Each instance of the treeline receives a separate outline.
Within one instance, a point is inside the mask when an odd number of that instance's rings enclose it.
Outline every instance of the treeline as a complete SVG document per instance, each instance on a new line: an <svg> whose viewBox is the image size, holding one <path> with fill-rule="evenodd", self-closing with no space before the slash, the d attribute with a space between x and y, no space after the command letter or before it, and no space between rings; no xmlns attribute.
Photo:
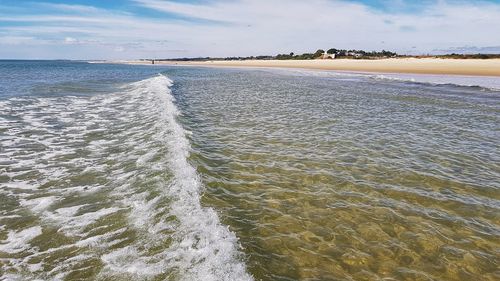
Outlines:
<svg viewBox="0 0 500 281"><path fill-rule="evenodd" d="M292 52L288 54L279 54L275 56L275 59L280 60L308 60L315 59L320 57L325 53L324 50L319 49L314 53L305 53L298 55L297 53L297 55Z"/></svg>
<svg viewBox="0 0 500 281"><path fill-rule="evenodd" d="M336 58L353 58L358 59L362 58L366 59L375 58L383 58L396 57L399 55L394 52L384 50L380 51L373 51L369 52L362 50L350 50L332 48L326 51L326 53L331 55L335 55ZM294 54L293 52L288 54L278 54L275 59L282 60L303 60L316 59L325 55L325 51L319 48L316 52L312 53L306 53L298 55Z"/></svg>
<svg viewBox="0 0 500 281"><path fill-rule="evenodd" d="M454 59L498 59L500 58L500 54L459 54L454 53L450 54L443 55L433 56L437 58Z"/></svg>
<svg viewBox="0 0 500 281"><path fill-rule="evenodd" d="M239 57L234 56L232 57L201 57L191 58L183 57L185 58L165 59L158 59L155 61L219 61L242 60L308 60L317 59L323 57L325 53L325 51L319 48L316 52L310 53L296 54L292 52L288 54L279 54L274 56L270 55ZM369 52L361 50L349 50L330 48L332 49L327 50L326 53L331 55L335 54L335 58L350 58L361 59L359 58L367 59L378 58L397 57L398 53L383 50L379 52L375 51Z"/></svg>
<svg viewBox="0 0 500 281"><path fill-rule="evenodd" d="M164 59L156 59L156 61L220 61L241 60L272 60L277 58L274 56L267 55L263 55L261 56L257 56L237 57L201 57L191 58L183 57L185 58Z"/></svg>
<svg viewBox="0 0 500 281"><path fill-rule="evenodd" d="M311 60L321 58L325 56L325 53L329 55L335 55L335 58L364 59L372 59L387 58L404 57L427 58L459 59L489 59L500 58L500 54L457 54L455 53L443 55L436 55L414 56L400 55L394 52L385 50L379 51L349 50L332 48L326 51L319 49L313 53L296 54L292 52L288 54L279 54L274 56L270 55L239 57L234 56L232 57L204 57L190 58L160 59L156 59L156 61L224 61L247 60Z"/></svg>
<svg viewBox="0 0 500 281"><path fill-rule="evenodd" d="M336 56L341 57L357 56L377 58L397 57L398 55L397 53L389 51L384 50L380 51L373 51L369 52L362 50L348 50L338 49L332 48L327 51L328 54L336 54Z"/></svg>

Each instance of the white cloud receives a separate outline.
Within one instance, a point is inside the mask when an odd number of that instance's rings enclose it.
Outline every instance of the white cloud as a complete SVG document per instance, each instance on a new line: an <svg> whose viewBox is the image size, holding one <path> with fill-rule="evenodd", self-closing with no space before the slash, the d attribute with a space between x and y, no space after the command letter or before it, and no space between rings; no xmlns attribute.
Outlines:
<svg viewBox="0 0 500 281"><path fill-rule="evenodd" d="M345 1L325 0L239 0L231 1L223 0L191 4L169 1L147 0L133 0L136 5L165 13L165 18L148 18L119 11L106 10L88 6L49 4L57 12L41 15L0 16L0 21L7 22L8 26L0 27L0 37L21 38L31 38L27 40L17 40L18 44L31 46L30 54L45 58L59 55L37 47L36 41L62 45L70 51L64 52L70 58L122 58L196 56L221 56L275 54L279 52L298 52L313 51L317 48L355 48L371 50L389 49L401 52L414 52L423 53L455 46L500 46L500 37L495 35L500 24L500 5L483 2L450 2L441 0L427 6L417 14L401 13L385 13L371 9L366 6ZM0 40L0 57L8 57L9 53L1 46L5 40ZM168 14L178 14L186 20L168 18ZM88 53L94 57L81 57Z"/></svg>
<svg viewBox="0 0 500 281"><path fill-rule="evenodd" d="M64 42L67 44L73 44L78 43L78 40L72 37L65 37Z"/></svg>
<svg viewBox="0 0 500 281"><path fill-rule="evenodd" d="M30 44L39 43L39 40L35 39L37 38L26 36L0 36L0 45L7 45L7 46L11 45L15 45Z"/></svg>
<svg viewBox="0 0 500 281"><path fill-rule="evenodd" d="M100 12L100 9L96 8L96 7L84 5L68 4L47 3L39 3L37 4L43 7L55 9L62 11L70 12L85 13L91 13Z"/></svg>
<svg viewBox="0 0 500 281"><path fill-rule="evenodd" d="M399 13L383 13L359 4L343 1L316 0L302 1L276 0L272 1L258 0L218 1L201 4L189 4L170 1L148 0L134 0L139 5L161 11L204 20L218 21L225 24L211 26L212 39L204 37L204 44L211 42L226 52L234 48L245 54L252 54L252 49L256 49L262 53L269 53L295 51L301 52L321 47L337 46L343 48L379 49L383 48L406 52L413 50L413 45L421 52L427 52L439 46L462 45L472 42L476 45L498 45L500 37L491 36L500 24L500 6L483 2L456 2L438 1L434 4L427 6L417 14ZM402 1L394 1L394 6L403 6ZM228 55L238 55L234 52Z"/></svg>
<svg viewBox="0 0 500 281"><path fill-rule="evenodd" d="M473 54L481 53L482 54L499 54L500 52L500 46L489 46L485 47L471 46L461 46L459 47L454 47L446 49L438 49L434 50L435 53L444 54L456 53Z"/></svg>

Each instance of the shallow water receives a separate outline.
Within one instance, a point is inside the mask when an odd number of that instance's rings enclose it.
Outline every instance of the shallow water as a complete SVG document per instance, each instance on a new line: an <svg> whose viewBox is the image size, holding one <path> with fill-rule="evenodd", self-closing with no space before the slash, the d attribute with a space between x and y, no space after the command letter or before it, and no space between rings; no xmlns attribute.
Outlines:
<svg viewBox="0 0 500 281"><path fill-rule="evenodd" d="M3 62L0 66L3 75L0 98L0 273L5 280L18 279L181 280L402 280L498 280L500 242L500 97L498 92L479 87L426 84L367 75L353 75L309 71L216 69L97 65L57 62Z"/></svg>

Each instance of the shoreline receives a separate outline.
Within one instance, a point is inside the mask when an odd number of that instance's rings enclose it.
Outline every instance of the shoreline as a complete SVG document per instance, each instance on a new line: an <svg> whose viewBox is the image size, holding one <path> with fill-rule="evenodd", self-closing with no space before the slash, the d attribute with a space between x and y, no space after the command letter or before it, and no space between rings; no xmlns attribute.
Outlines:
<svg viewBox="0 0 500 281"><path fill-rule="evenodd" d="M292 68L318 70L343 71L377 73L414 74L455 75L500 77L500 59L448 59L426 58L419 59L415 58L392 58L388 59L368 60L343 59L329 60L252 60L230 61L155 61L155 65L203 66L212 67L241 67L264 68ZM106 61L105 63L152 65L149 61L130 60L128 61Z"/></svg>

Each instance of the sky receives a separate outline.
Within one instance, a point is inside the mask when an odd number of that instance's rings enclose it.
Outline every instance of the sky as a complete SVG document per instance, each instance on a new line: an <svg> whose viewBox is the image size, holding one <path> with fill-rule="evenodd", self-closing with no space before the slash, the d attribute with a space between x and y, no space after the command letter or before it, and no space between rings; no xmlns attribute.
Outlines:
<svg viewBox="0 0 500 281"><path fill-rule="evenodd" d="M27 0L0 0L0 59L116 59L243 56L312 52L318 49L336 48L340 49L389 50L404 54L480 53L500 53L500 0L283 0L74 0L70 1L54 0L31 1Z"/></svg>

